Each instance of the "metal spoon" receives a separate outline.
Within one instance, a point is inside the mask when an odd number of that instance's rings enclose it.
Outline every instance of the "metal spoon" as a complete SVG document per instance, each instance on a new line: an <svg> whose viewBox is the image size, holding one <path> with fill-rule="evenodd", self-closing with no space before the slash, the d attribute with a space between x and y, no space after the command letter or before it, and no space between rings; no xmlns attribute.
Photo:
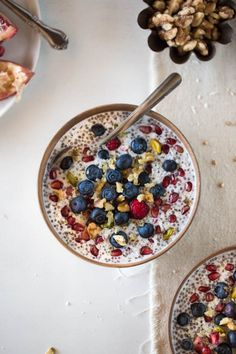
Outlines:
<svg viewBox="0 0 236 354"><path fill-rule="evenodd" d="M36 30L43 35L43 36L54 49L59 49L57 50L66 49L67 47L69 42L68 38L66 34L60 30L50 27L45 24L36 16L32 14L26 9L12 0L0 0L0 2L4 4L6 6L11 10L26 23L34 29Z"/></svg>
<svg viewBox="0 0 236 354"><path fill-rule="evenodd" d="M116 136L126 130L144 115L150 111L158 103L170 93L181 83L182 79L180 75L176 73L172 73L163 81L161 85L154 90L146 99L143 103L142 103L129 115L127 119L123 121L120 125L107 136L103 140L99 141L99 145L102 145Z"/></svg>

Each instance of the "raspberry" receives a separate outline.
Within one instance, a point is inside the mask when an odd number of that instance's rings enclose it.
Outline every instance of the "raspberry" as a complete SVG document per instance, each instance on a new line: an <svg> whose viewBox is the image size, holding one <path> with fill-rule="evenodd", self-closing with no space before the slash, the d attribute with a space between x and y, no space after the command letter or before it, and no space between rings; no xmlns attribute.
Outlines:
<svg viewBox="0 0 236 354"><path fill-rule="evenodd" d="M116 137L117 138L112 139L106 143L106 148L107 146L108 150L113 151L111 150L116 150L121 144L120 140Z"/></svg>
<svg viewBox="0 0 236 354"><path fill-rule="evenodd" d="M130 203L130 205L131 213L133 218L138 219L143 219L149 212L149 207L144 201L140 202L136 199Z"/></svg>

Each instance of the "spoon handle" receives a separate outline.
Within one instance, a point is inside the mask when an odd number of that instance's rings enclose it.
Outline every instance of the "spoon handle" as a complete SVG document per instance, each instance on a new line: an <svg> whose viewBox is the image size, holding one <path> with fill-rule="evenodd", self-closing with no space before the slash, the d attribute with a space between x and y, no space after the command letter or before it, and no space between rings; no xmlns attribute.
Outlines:
<svg viewBox="0 0 236 354"><path fill-rule="evenodd" d="M26 9L12 0L0 0L0 1L25 22L34 29L36 30L43 35L43 36L53 48L58 49L66 49L68 45L68 39L67 35L63 32L57 29L50 27L45 24L36 16L32 14Z"/></svg>
<svg viewBox="0 0 236 354"><path fill-rule="evenodd" d="M170 93L181 83L182 79L180 75L176 73L172 73L163 81L161 85L154 90L146 99L143 103L142 103L130 114L126 120L124 120L121 124L98 144L102 145L116 136L120 133L126 130L145 114L147 113L158 103L166 96Z"/></svg>

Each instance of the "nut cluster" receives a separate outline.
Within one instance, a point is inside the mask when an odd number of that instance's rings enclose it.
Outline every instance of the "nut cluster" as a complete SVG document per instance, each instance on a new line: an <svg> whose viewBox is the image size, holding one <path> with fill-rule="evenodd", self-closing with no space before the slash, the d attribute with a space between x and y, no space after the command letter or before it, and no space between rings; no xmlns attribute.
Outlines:
<svg viewBox="0 0 236 354"><path fill-rule="evenodd" d="M220 5L218 0L213 0L209 1L205 0L171 0L167 1L163 0L155 0L152 5L153 9L156 11L149 22L149 29L157 29L158 34L161 39L167 42L168 46L177 48L180 54L196 50L203 56L207 56L209 52L207 41L217 41L220 36L218 25L223 21L232 19L235 15L234 9L228 6Z"/></svg>

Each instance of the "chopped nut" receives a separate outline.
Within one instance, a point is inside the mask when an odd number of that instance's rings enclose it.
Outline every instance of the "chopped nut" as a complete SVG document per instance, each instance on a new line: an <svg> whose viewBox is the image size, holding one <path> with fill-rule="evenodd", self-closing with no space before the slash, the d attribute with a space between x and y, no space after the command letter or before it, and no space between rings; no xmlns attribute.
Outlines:
<svg viewBox="0 0 236 354"><path fill-rule="evenodd" d="M197 44L197 40L192 40L188 42L183 46L183 50L186 52L191 51L195 48Z"/></svg>
<svg viewBox="0 0 236 354"><path fill-rule="evenodd" d="M96 200L95 199L94 206L98 208L103 208L106 201L106 199L105 198Z"/></svg>
<svg viewBox="0 0 236 354"><path fill-rule="evenodd" d="M236 287L235 285L231 294L231 298L235 300L236 298Z"/></svg>
<svg viewBox="0 0 236 354"><path fill-rule="evenodd" d="M123 212L129 212L130 210L130 208L128 204L126 203L122 203L118 204L118 208L117 206L118 211Z"/></svg>
<svg viewBox="0 0 236 354"><path fill-rule="evenodd" d="M140 194L137 196L137 200L140 201L138 202L145 201L145 194Z"/></svg>
<svg viewBox="0 0 236 354"><path fill-rule="evenodd" d="M212 309L210 309L203 314L206 315L208 317L209 317L213 318L215 314L215 311Z"/></svg>
<svg viewBox="0 0 236 354"><path fill-rule="evenodd" d="M157 12L157 14L153 16L152 21L155 26L158 27L166 23L172 23L174 22L174 18L171 16L167 14L158 14Z"/></svg>
<svg viewBox="0 0 236 354"><path fill-rule="evenodd" d="M117 193L122 193L123 191L123 187L122 183L118 182L116 182L116 189Z"/></svg>
<svg viewBox="0 0 236 354"><path fill-rule="evenodd" d="M117 199L118 202L121 202L125 200L125 197L123 195L119 195Z"/></svg>
<svg viewBox="0 0 236 354"><path fill-rule="evenodd" d="M236 324L232 321L228 323L227 326L229 330L234 330L235 332L236 328Z"/></svg>
<svg viewBox="0 0 236 354"><path fill-rule="evenodd" d="M137 240L137 235L134 234L130 234L129 239L130 242L133 242Z"/></svg>
<svg viewBox="0 0 236 354"><path fill-rule="evenodd" d="M115 209L113 205L107 202L105 204L105 211L115 210L113 209Z"/></svg>
<svg viewBox="0 0 236 354"><path fill-rule="evenodd" d="M194 27L199 27L202 22L204 18L204 13L202 12L199 12L195 13L193 18L192 25Z"/></svg>
<svg viewBox="0 0 236 354"><path fill-rule="evenodd" d="M96 193L100 193L103 187L106 183L106 181L105 180L101 180L96 184L95 191Z"/></svg>
<svg viewBox="0 0 236 354"><path fill-rule="evenodd" d="M94 223L89 223L89 225L87 227L87 231L89 235L92 238L90 239L95 239L97 235L98 236L100 234L101 230L101 228L97 225Z"/></svg>
<svg viewBox="0 0 236 354"><path fill-rule="evenodd" d="M149 192L145 193L145 200L149 203L153 203L154 201L153 194Z"/></svg>
<svg viewBox="0 0 236 354"><path fill-rule="evenodd" d="M233 319L227 317L223 318L220 322L220 326L225 325L226 325L232 321L232 320Z"/></svg>
<svg viewBox="0 0 236 354"><path fill-rule="evenodd" d="M164 1L154 1L154 4L153 2L152 7L156 10L160 11L164 11L166 6Z"/></svg>
<svg viewBox="0 0 236 354"><path fill-rule="evenodd" d="M223 6L220 8L219 15L222 19L231 19L233 18L235 13L233 9L227 6Z"/></svg>

